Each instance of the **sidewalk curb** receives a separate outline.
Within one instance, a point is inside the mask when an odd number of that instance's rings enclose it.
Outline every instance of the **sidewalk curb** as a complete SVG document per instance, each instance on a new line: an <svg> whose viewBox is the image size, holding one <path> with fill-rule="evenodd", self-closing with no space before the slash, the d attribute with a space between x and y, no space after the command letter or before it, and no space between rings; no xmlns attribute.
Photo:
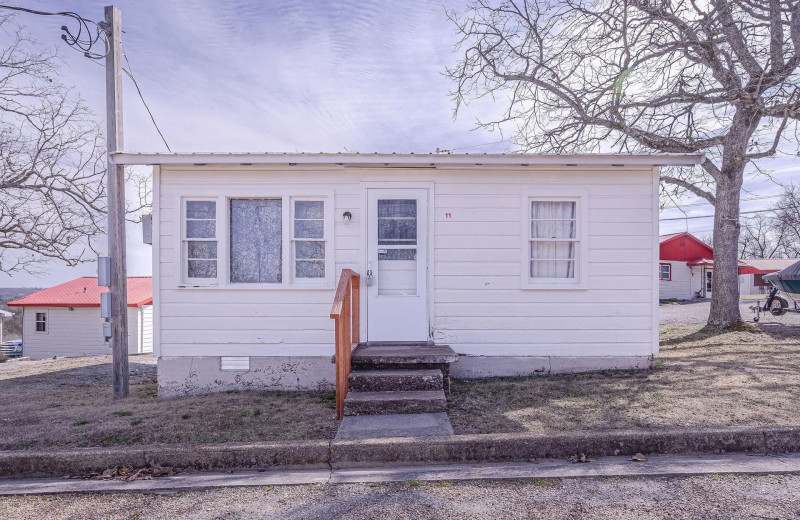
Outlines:
<svg viewBox="0 0 800 520"><path fill-rule="evenodd" d="M111 448L78 448L66 450L34 450L0 451L0 478L60 477L67 475L86 475L117 466L136 468L148 466L151 462L181 470L215 471L237 469L374 467L383 464L411 464L519 462L547 459L565 459L573 455L584 454L589 457L626 456L640 452L646 454L717 454L740 453L769 455L800 452L800 426L772 426L768 427L696 428L637 431L623 430L556 433L550 434L512 433L437 437L352 440L321 440L205 445L160 445Z"/></svg>

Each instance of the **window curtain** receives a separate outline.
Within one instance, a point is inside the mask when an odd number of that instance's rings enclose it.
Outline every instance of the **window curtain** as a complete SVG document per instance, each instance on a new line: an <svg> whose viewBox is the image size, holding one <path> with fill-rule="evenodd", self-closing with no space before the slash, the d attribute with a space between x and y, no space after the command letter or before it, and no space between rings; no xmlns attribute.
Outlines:
<svg viewBox="0 0 800 520"><path fill-rule="evenodd" d="M282 278L282 199L233 199L230 203L230 224L231 228L230 239L230 281L244 283L280 283Z"/></svg>
<svg viewBox="0 0 800 520"><path fill-rule="evenodd" d="M531 212L531 278L575 278L575 258L577 241L568 239L576 239L576 201L532 201Z"/></svg>

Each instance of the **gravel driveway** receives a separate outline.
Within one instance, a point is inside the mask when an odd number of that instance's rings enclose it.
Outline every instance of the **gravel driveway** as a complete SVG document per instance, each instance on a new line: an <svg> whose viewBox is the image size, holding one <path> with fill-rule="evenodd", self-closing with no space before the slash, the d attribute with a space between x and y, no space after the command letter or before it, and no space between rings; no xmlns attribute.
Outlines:
<svg viewBox="0 0 800 520"><path fill-rule="evenodd" d="M683 478L533 479L529 481L411 482L396 484L313 485L251 488L232 488L168 494L106 494L16 497L0 499L0 518L11 520L48 518L161 519L183 518L202 519L234 518L238 519L277 518L286 520L301 519L471 519L564 518L637 520L699 518L706 519L797 518L800 513L800 476L744 476L715 475Z"/></svg>
<svg viewBox="0 0 800 520"><path fill-rule="evenodd" d="M688 325L703 324L707 321L710 309L710 301L705 300L688 303L666 303L659 306L660 325ZM789 312L783 316L777 317L762 314L760 323L765 324L800 326L800 313ZM746 322L753 323L754 312L749 308L757 303L753 300L739 302L742 317Z"/></svg>

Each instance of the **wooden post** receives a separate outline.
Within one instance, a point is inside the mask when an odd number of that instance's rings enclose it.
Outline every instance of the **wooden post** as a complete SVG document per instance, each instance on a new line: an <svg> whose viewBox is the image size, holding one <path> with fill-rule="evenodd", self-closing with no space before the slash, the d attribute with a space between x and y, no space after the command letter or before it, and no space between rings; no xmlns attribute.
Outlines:
<svg viewBox="0 0 800 520"><path fill-rule="evenodd" d="M123 150L122 91L121 11L113 6L106 6L104 10L108 44L106 60L107 150L108 228L108 250L111 266L111 343L113 358L113 389L115 398L127 397L129 392L127 298L125 208L124 166L116 164L112 153Z"/></svg>

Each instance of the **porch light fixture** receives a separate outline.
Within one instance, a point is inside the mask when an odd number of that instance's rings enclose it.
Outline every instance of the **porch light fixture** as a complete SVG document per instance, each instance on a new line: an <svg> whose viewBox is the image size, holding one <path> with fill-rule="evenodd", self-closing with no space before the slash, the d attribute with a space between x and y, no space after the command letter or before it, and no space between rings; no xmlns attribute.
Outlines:
<svg viewBox="0 0 800 520"><path fill-rule="evenodd" d="M352 216L351 212L347 211L346 210L343 214L343 222L346 224L350 223Z"/></svg>

